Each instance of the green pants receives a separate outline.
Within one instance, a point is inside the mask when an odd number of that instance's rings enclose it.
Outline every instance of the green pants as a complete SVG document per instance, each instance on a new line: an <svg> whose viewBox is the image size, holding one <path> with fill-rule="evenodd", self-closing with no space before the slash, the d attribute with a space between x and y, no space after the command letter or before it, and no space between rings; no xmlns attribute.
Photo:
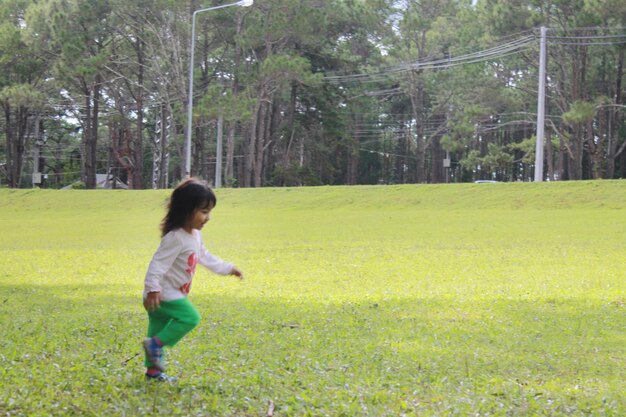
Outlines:
<svg viewBox="0 0 626 417"><path fill-rule="evenodd" d="M148 312L149 321L148 330L148 337L158 337L165 346L173 346L199 324L201 318L199 313L193 304L186 298L169 301L161 301L160 306L156 311ZM146 356L145 365L148 367L153 366Z"/></svg>

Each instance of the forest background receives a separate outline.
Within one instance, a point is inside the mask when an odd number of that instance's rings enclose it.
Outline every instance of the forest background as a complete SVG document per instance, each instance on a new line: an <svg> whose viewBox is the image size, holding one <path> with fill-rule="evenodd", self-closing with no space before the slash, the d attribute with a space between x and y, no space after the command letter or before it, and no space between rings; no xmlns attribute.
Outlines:
<svg viewBox="0 0 626 417"><path fill-rule="evenodd" d="M216 144L221 137L224 149L221 171L226 186L250 187L337 184L385 184L463 182L480 180L523 181L532 179L535 156L540 26L547 27L546 135L544 180L570 180L626 177L626 129L624 125L624 53L626 49L626 3L621 0L259 0L251 7L230 7L196 15L191 174L213 180L216 167ZM0 121L0 186L60 188L72 183L95 189L100 174L120 179L133 189L169 187L185 175L185 148L192 11L225 3L211 1L133 0L0 0L0 102L4 116Z"/></svg>

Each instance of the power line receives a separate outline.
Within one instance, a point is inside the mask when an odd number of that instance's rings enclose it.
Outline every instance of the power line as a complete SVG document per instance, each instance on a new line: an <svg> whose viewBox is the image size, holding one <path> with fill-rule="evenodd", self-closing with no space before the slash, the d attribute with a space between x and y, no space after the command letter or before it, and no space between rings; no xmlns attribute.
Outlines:
<svg viewBox="0 0 626 417"><path fill-rule="evenodd" d="M552 28L548 28L548 31L553 32L558 30L562 31L566 30L568 32L595 31L600 31L615 30L622 31L626 30L626 26L613 26L609 27L595 26L589 27L578 27L563 29Z"/></svg>
<svg viewBox="0 0 626 417"><path fill-rule="evenodd" d="M550 42L551 45L564 45L585 46L604 46L617 45L626 44L626 37L625 39L619 42Z"/></svg>
<svg viewBox="0 0 626 417"><path fill-rule="evenodd" d="M517 54L534 46L537 37L533 33L500 44L494 47L454 57L435 59L430 59L399 64L394 66L385 67L373 73L360 73L340 75L329 75L322 78L329 83L368 83L384 81L390 76L404 73L409 71L435 69L445 69L457 66L478 63L502 58ZM552 35L547 37L554 44L597 45L618 45L626 43L626 34L604 35L566 36L558 36ZM375 92L369 92L364 95L390 95L399 92L396 88ZM572 31L607 30L609 28L597 27L575 28ZM565 43L574 40L582 40L588 42L576 43ZM613 41L600 41L613 39ZM610 28L614 30L622 28Z"/></svg>
<svg viewBox="0 0 626 417"><path fill-rule="evenodd" d="M583 39L605 39L622 38L626 38L626 34L622 34L618 35L598 35L576 36L548 36L545 38L550 39L570 40Z"/></svg>
<svg viewBox="0 0 626 417"><path fill-rule="evenodd" d="M491 48L455 57L410 62L384 68L377 72L369 74L365 73L331 76L327 76L323 78L325 82L334 83L357 82L377 82L385 79L390 75L401 74L410 71L432 69L445 69L461 65L483 62L516 54L528 48L536 40L532 34L528 36L504 43Z"/></svg>

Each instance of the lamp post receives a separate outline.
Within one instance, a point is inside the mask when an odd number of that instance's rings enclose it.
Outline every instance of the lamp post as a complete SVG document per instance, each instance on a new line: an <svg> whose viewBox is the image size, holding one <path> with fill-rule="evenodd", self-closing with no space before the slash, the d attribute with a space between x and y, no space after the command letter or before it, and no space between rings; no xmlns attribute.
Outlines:
<svg viewBox="0 0 626 417"><path fill-rule="evenodd" d="M195 50L195 26L197 14L208 11L234 6L247 7L253 5L253 0L240 0L240 1L223 5L195 10L192 15L192 26L190 52L189 69L188 111L188 116L187 131L185 147L185 176L190 178L191 172L191 148L192 126L193 93L193 78Z"/></svg>

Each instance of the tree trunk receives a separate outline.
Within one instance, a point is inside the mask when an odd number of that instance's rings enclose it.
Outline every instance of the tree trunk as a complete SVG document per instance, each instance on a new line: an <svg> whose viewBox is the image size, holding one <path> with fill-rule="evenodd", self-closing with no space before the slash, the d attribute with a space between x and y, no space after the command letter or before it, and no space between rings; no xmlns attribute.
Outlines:
<svg viewBox="0 0 626 417"><path fill-rule="evenodd" d="M92 189L96 188L96 178L98 119L100 91L100 85L96 82L93 86L88 86L85 80L82 80L85 105L83 112L84 123L83 124L83 165L82 174L85 185L87 189Z"/></svg>
<svg viewBox="0 0 626 417"><path fill-rule="evenodd" d="M237 176L237 183L242 185L245 181L240 174L243 166L245 172L246 159L241 163L236 164L239 172L235 173L235 162L234 158L236 145L235 142L235 136L237 125L235 121L230 120L228 125L226 159L225 168L225 175L228 186L233 186ZM242 14L237 13L236 24L236 33L234 49L234 68L239 68L243 59L243 50L240 45L239 41L243 28L244 19ZM232 96L235 98L239 97L240 90L239 77L235 72L232 84ZM246 147L244 143L244 153Z"/></svg>
<svg viewBox="0 0 626 417"><path fill-rule="evenodd" d="M358 182L359 170L360 150L361 132L361 119L360 115L353 115L354 131L354 135L351 139L347 147L347 157L346 182L347 185L356 185Z"/></svg>
<svg viewBox="0 0 626 417"><path fill-rule="evenodd" d="M425 183L425 170L426 148L424 129L424 109L423 81L421 80L420 73L415 73L411 81L411 89L410 96L413 112L416 122L416 130L415 134L416 142L416 159L415 163L416 175L415 179L417 183Z"/></svg>
<svg viewBox="0 0 626 417"><path fill-rule="evenodd" d="M444 182L444 170L443 166L444 154L440 141L442 136L438 135L433 138L432 143L432 162L430 172L431 172L430 179L430 183L440 183Z"/></svg>
<svg viewBox="0 0 626 417"><path fill-rule="evenodd" d="M134 180L134 189L140 189L144 188L143 183L143 145L144 115L144 93L143 89L145 68L144 57L144 46L143 41L138 40L136 44L136 50L138 62L138 68L137 79L138 85L136 99L137 112L136 131L133 149L134 170L133 174Z"/></svg>
<svg viewBox="0 0 626 417"><path fill-rule="evenodd" d="M268 109L270 105L267 101L263 101L260 107L258 117L259 123L257 127L256 159L254 164L253 175L254 175L253 180L254 187L260 187L262 184L262 177L263 161L266 144L267 139L266 139L268 119L269 115Z"/></svg>
<svg viewBox="0 0 626 417"><path fill-rule="evenodd" d="M195 132L192 144L192 148L191 159L192 163L191 172L200 177L208 180L208 158L206 155L205 145L207 133L207 128L204 126L198 126L194 128Z"/></svg>
<svg viewBox="0 0 626 417"><path fill-rule="evenodd" d="M26 136L28 125L28 116L29 110L23 106L19 106L15 109L6 101L3 106L5 114L5 121L6 125L5 129L6 141L6 162L7 180L9 188L19 188L23 165L23 161L26 144ZM16 115L13 120L12 114Z"/></svg>
<svg viewBox="0 0 626 417"><path fill-rule="evenodd" d="M22 159L19 157L18 144L16 140L15 129L11 121L11 107L7 102L3 106L5 114L5 122L6 152L6 169L8 186L11 188L16 188L19 182L18 167L18 162Z"/></svg>
<svg viewBox="0 0 626 417"><path fill-rule="evenodd" d="M227 128L227 135L226 152L225 165L224 176L226 186L231 186L234 178L234 163L235 141L235 123L230 123Z"/></svg>
<svg viewBox="0 0 626 417"><path fill-rule="evenodd" d="M585 141L584 133L581 123L575 123L568 128L564 129L566 133L563 143L563 147L565 163L565 179L570 180L578 180L582 179L583 144Z"/></svg>
<svg viewBox="0 0 626 417"><path fill-rule="evenodd" d="M592 173L593 179L599 179L603 178L604 152L604 134L605 125L604 110L600 109L597 114L598 131L597 138L597 143L593 146L591 155L592 165ZM588 136L591 143L594 143L595 136L593 127L594 123L593 120L588 122Z"/></svg>
<svg viewBox="0 0 626 417"><path fill-rule="evenodd" d="M291 164L291 149L294 141L295 131L295 124L294 126L296 104L297 98L297 84L293 81L291 88L290 100L287 113L287 118L286 127L285 131L289 133L289 137L284 151L282 165L286 170Z"/></svg>
<svg viewBox="0 0 626 417"><path fill-rule="evenodd" d="M251 187L255 168L257 139L257 134L259 119L259 115L261 107L261 97L257 101L254 112L253 111L249 135L250 135L245 151L244 172L244 176L243 187Z"/></svg>
<svg viewBox="0 0 626 417"><path fill-rule="evenodd" d="M545 137L546 150L547 170L547 177L549 181L555 181L554 168L554 152L552 144L550 135L548 133Z"/></svg>
<svg viewBox="0 0 626 417"><path fill-rule="evenodd" d="M624 61L624 48L620 48L618 59L615 87L614 98L616 106L609 110L608 121L609 129L608 133L607 167L606 178L611 179L615 178L616 164L616 160L619 156L618 153L618 144L620 136L620 126L623 126L624 119L623 115L623 111L620 106L623 104L624 94L622 90L622 84Z"/></svg>

